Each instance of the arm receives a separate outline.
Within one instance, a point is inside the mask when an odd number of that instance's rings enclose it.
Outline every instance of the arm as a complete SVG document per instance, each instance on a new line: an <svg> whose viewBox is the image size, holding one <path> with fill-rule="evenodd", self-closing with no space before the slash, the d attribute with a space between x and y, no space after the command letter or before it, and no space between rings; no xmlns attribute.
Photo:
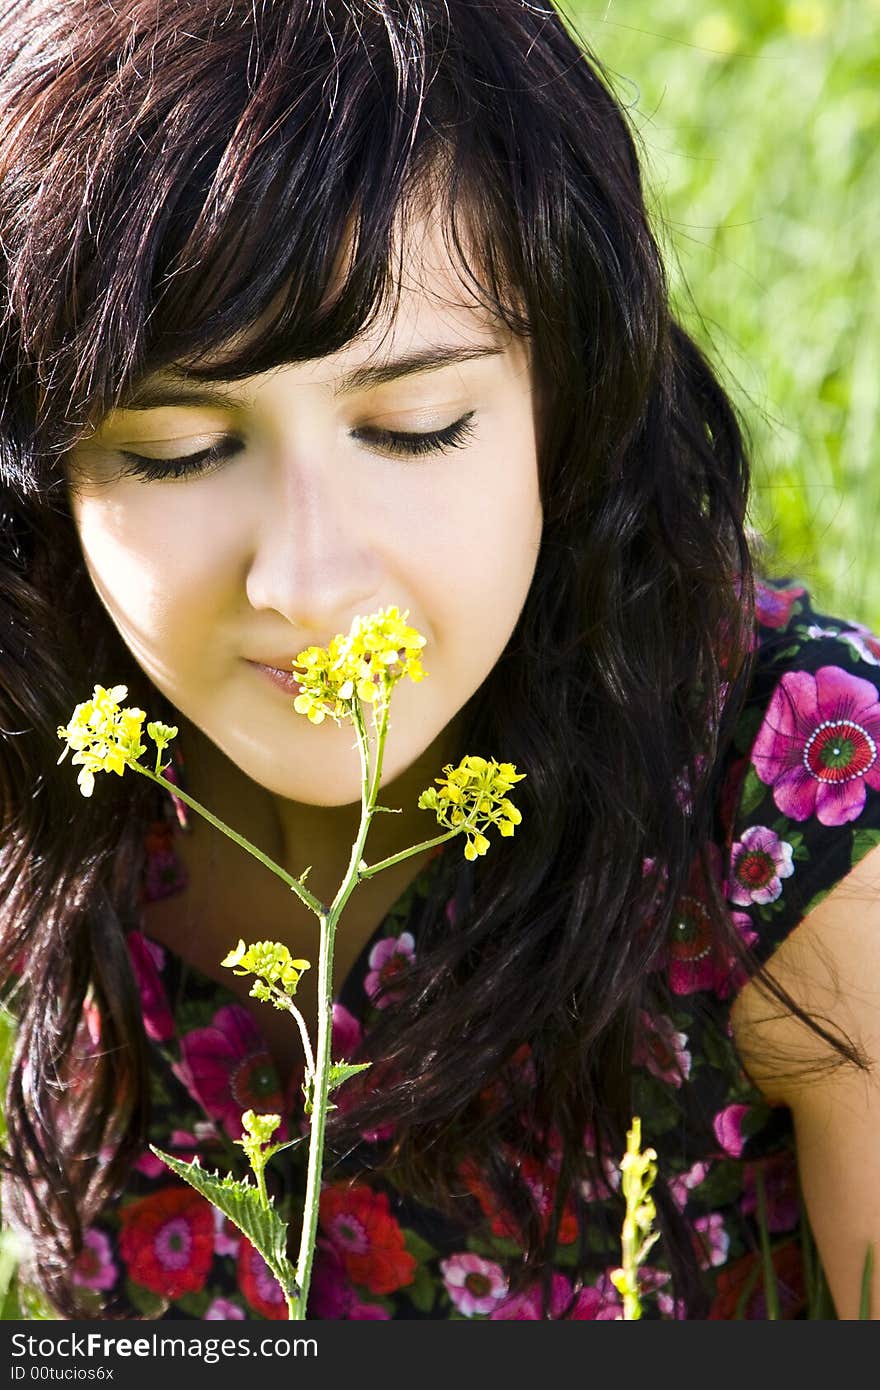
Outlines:
<svg viewBox="0 0 880 1390"><path fill-rule="evenodd" d="M833 1050L793 1016L777 1017L781 1009L751 982L744 987L731 1012L734 1035L747 1071L771 1103L789 1106L794 1120L800 1176L809 1219L839 1318L858 1318L863 1263L870 1243L874 1246L874 1274L869 1316L880 1321L880 849L878 845L863 857L778 948L769 965L773 975L808 1013L847 1035L870 1064L865 1071L845 1061L835 1067L822 1065L833 1058Z"/></svg>

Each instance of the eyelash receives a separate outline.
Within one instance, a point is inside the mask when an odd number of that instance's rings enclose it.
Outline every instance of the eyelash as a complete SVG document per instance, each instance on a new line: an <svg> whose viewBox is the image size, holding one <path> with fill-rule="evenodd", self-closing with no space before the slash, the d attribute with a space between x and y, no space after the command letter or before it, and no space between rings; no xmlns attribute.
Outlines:
<svg viewBox="0 0 880 1390"><path fill-rule="evenodd" d="M126 463L126 471L149 481L193 477L207 472L220 463L239 454L243 446L241 441L228 437L209 448L187 456L165 459L154 459L125 452L121 454ZM399 456L422 456L462 447L474 433L472 422L475 412L471 411L453 424L441 430L422 433L410 433L380 430L372 430L370 438L383 449Z"/></svg>

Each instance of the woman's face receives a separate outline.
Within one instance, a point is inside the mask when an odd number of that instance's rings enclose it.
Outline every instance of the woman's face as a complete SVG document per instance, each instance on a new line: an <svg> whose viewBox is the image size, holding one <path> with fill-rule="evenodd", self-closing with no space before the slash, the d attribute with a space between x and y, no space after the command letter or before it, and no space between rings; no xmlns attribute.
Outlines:
<svg viewBox="0 0 880 1390"><path fill-rule="evenodd" d="M419 258L410 257L395 316L336 354L223 385L224 400L208 400L201 384L169 372L144 380L126 408L113 412L69 457L70 500L86 564L99 598L149 680L250 778L280 797L315 805L344 805L360 799L360 769L350 726L310 725L260 665L287 670L298 652L348 630L354 617L396 604L425 637L423 683L400 682L393 696L382 781L391 781L424 752L482 683L504 648L520 614L535 568L542 525L528 344L501 334L474 305L467 305L439 233L427 224L411 233ZM198 458L211 448L218 456L199 469ZM109 686L117 677L108 670L95 677ZM167 474L162 461L188 459Z"/></svg>

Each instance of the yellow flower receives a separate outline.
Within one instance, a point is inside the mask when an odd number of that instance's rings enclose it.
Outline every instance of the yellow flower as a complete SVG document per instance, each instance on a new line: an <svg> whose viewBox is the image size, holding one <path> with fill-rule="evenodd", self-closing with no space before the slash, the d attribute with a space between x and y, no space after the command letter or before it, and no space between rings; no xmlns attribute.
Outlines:
<svg viewBox="0 0 880 1390"><path fill-rule="evenodd" d="M141 739L145 711L135 708L121 708L120 703L128 694L126 685L117 685L109 689L96 684L91 700L78 704L68 725L58 727L58 736L67 744L57 762L63 761L70 749L74 750L72 763L82 766L77 781L83 796L91 796L94 786L94 776L98 771L114 772L121 776L126 766L132 765L147 750Z"/></svg>
<svg viewBox="0 0 880 1390"><path fill-rule="evenodd" d="M395 605L366 617L356 616L347 635L337 634L327 648L311 647L299 652L293 664L294 672L300 676L300 692L294 700L294 709L317 725L329 716L338 724L353 717L353 702L355 695L364 703L385 702L395 684L405 676L418 683L426 675L421 664L421 649L427 640L406 622L408 610L401 614Z"/></svg>
<svg viewBox="0 0 880 1390"><path fill-rule="evenodd" d="M427 788L419 797L418 804L420 808L434 811L439 824L449 829L461 828L466 835L465 856L470 862L487 852L490 842L481 831L494 824L502 836L511 837L522 818L520 812L506 795L526 774L518 774L514 764L471 755L463 758L457 768L448 763L443 770L444 776L433 779L439 784L439 789Z"/></svg>
<svg viewBox="0 0 880 1390"><path fill-rule="evenodd" d="M240 939L236 947L226 955L221 964L232 969L239 976L252 974L258 977L251 991L254 996L267 1002L275 1002L271 986L290 999L295 992L302 974L311 964L302 958L292 958L287 947L278 942L264 941L245 946L244 940Z"/></svg>

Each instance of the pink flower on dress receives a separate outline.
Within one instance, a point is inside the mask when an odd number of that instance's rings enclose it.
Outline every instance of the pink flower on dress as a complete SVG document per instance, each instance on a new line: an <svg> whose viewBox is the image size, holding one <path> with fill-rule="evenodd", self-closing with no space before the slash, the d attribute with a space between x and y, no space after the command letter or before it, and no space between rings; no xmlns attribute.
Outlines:
<svg viewBox="0 0 880 1390"><path fill-rule="evenodd" d="M723 1217L718 1211L696 1218L693 1223L694 1237L694 1246L701 1268L705 1269L725 1264L731 1239L724 1227Z"/></svg>
<svg viewBox="0 0 880 1390"><path fill-rule="evenodd" d="M342 1004L334 1002L332 1006L332 1056L335 1061L349 1059L356 1051L362 1041L362 1028L356 1017Z"/></svg>
<svg viewBox="0 0 880 1390"><path fill-rule="evenodd" d="M227 1299L215 1298L203 1315L203 1320L245 1320L245 1312L240 1306Z"/></svg>
<svg viewBox="0 0 880 1390"><path fill-rule="evenodd" d="M751 1107L740 1103L732 1103L722 1110L714 1117L713 1126L716 1137L723 1151L731 1157L739 1157L742 1153L745 1141L742 1131L742 1122Z"/></svg>
<svg viewBox="0 0 880 1390"><path fill-rule="evenodd" d="M767 903L776 900L782 893L782 879L793 875L792 846L767 827L755 825L747 828L741 839L732 846L727 896L730 901L746 906L752 903Z"/></svg>
<svg viewBox="0 0 880 1390"><path fill-rule="evenodd" d="M238 1255L241 1237L238 1229L224 1215L217 1207L212 1207L214 1223L214 1251L216 1255L230 1255L234 1257Z"/></svg>
<svg viewBox="0 0 880 1390"><path fill-rule="evenodd" d="M783 629L788 625L792 609L796 600L805 594L805 589L800 586L792 586L780 591L760 581L755 582L755 610L758 621L762 626L773 629Z"/></svg>
<svg viewBox="0 0 880 1390"><path fill-rule="evenodd" d="M140 995L145 1029L148 1037L154 1041L165 1041L173 1036L175 1029L174 1018L159 973L164 963L165 954L161 947L137 930L128 934L128 949Z"/></svg>
<svg viewBox="0 0 880 1390"><path fill-rule="evenodd" d="M570 1320L618 1320L622 1315L622 1301L610 1278L609 1273L603 1273L594 1284L580 1290L573 1308L568 1315ZM644 1266L639 1272L640 1282L644 1273Z"/></svg>
<svg viewBox="0 0 880 1390"><path fill-rule="evenodd" d="M395 979L404 974L415 958L415 942L411 933L403 932L397 937L385 938L376 943L369 956L370 970L364 981L364 988L376 1008L384 1008L396 1001L402 992L391 988Z"/></svg>
<svg viewBox="0 0 880 1390"><path fill-rule="evenodd" d="M134 1169L148 1178L154 1178L169 1172L168 1167L147 1148L143 1153L133 1164Z"/></svg>
<svg viewBox="0 0 880 1390"><path fill-rule="evenodd" d="M85 1232L83 1248L74 1266L73 1281L75 1285L97 1290L105 1290L112 1287L117 1277L117 1267L113 1259L110 1240L104 1232L94 1228Z"/></svg>
<svg viewBox="0 0 880 1390"><path fill-rule="evenodd" d="M500 1265L473 1253L465 1252L453 1256L440 1262L440 1268L446 1289L456 1308L465 1316L470 1317L476 1314L490 1314L506 1296L508 1291L508 1281Z"/></svg>
<svg viewBox="0 0 880 1390"><path fill-rule="evenodd" d="M181 1038L182 1065L174 1070L212 1117L221 1122L233 1140L242 1137L241 1114L250 1108L259 1113L283 1113L283 1099L277 1074L264 1040L247 1010L235 1003L219 1008L210 1026L192 1030ZM283 1121L282 1128L276 1131L276 1139L282 1137Z"/></svg>
<svg viewBox="0 0 880 1390"><path fill-rule="evenodd" d="M880 791L880 703L876 686L835 666L823 666L815 674L804 671L786 672L776 687L752 749L752 761L759 778L772 788L774 802L782 813L798 822L815 815L822 825L837 826L857 819L864 807L867 787Z"/></svg>
<svg viewBox="0 0 880 1390"><path fill-rule="evenodd" d="M689 1077L691 1065L691 1055L687 1050L688 1035L677 1032L670 1018L664 1015L652 1016L643 1009L640 1013L642 1028L638 1036L634 1053L634 1060L637 1065L644 1065L657 1078L678 1087Z"/></svg>
<svg viewBox="0 0 880 1390"><path fill-rule="evenodd" d="M679 1210L683 1210L687 1203L690 1191L702 1184L710 1170L710 1163L703 1161L698 1161L686 1172L670 1179L668 1185L669 1191Z"/></svg>

